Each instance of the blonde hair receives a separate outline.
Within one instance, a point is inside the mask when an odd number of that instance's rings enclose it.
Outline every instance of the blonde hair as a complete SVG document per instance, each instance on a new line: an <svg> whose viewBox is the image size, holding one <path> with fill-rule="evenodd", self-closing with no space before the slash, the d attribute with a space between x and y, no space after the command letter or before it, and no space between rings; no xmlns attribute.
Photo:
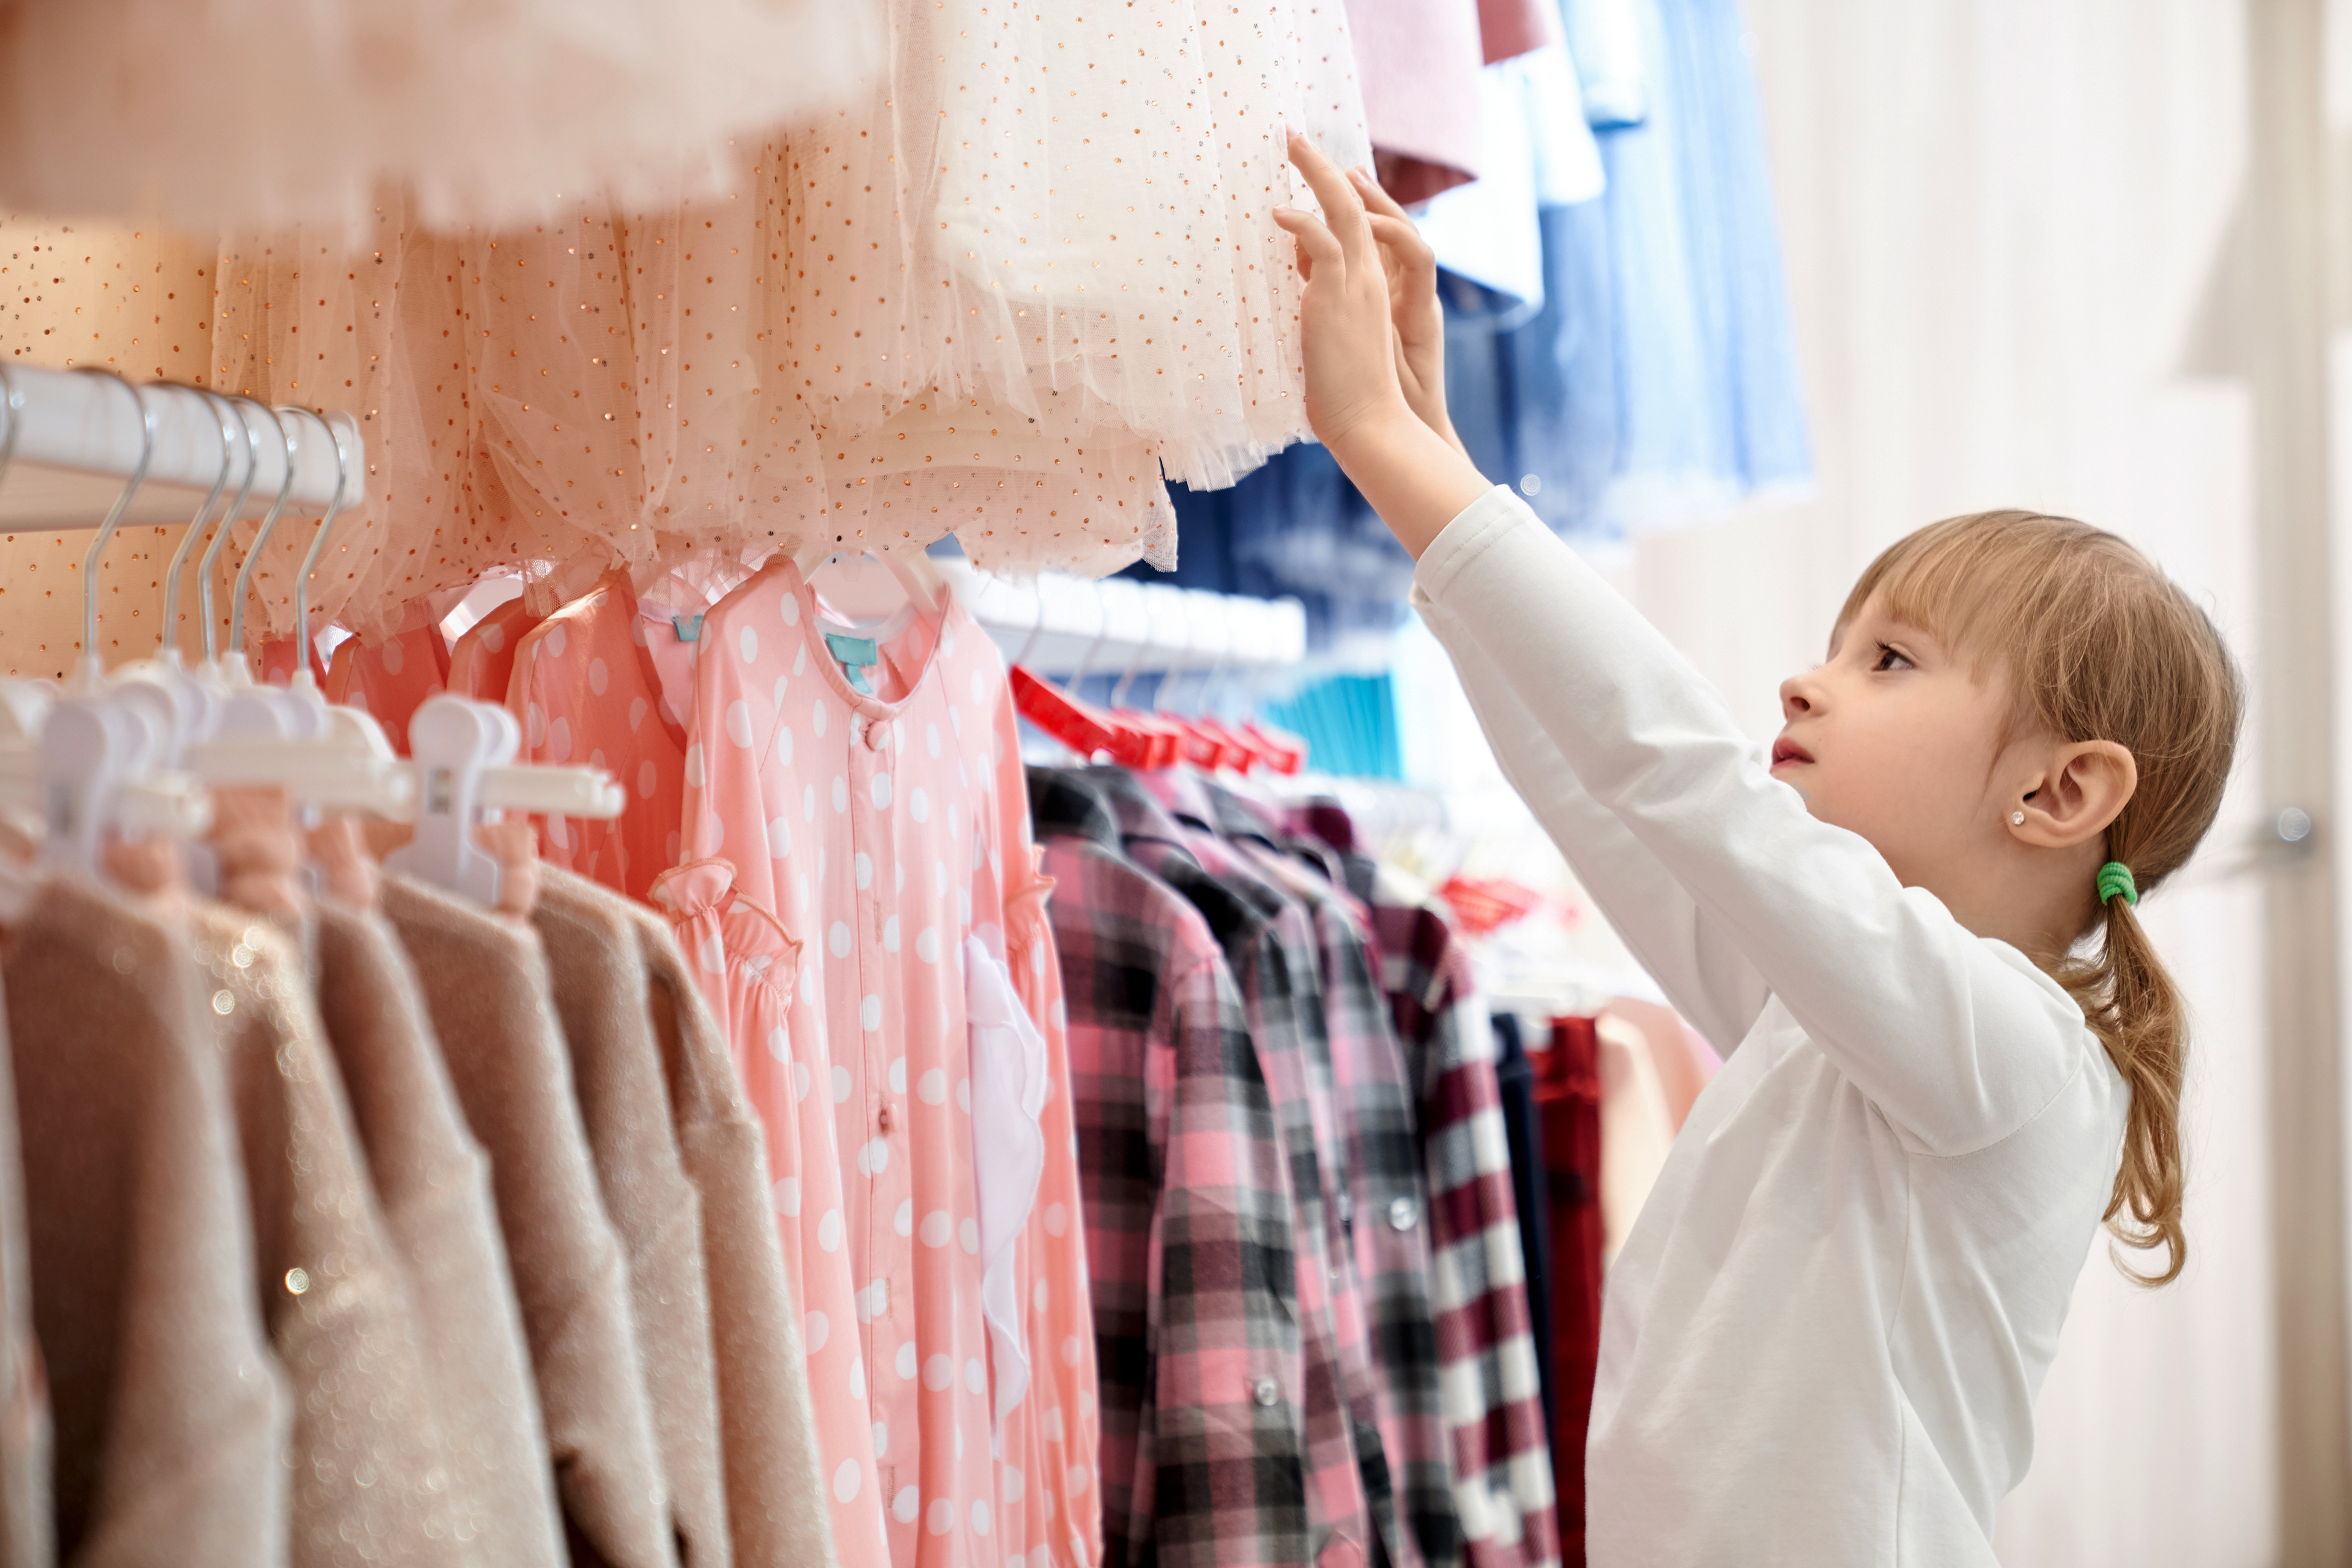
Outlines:
<svg viewBox="0 0 2352 1568"><path fill-rule="evenodd" d="M2188 860L2216 816L2232 761L2244 704L2242 676L2212 621L2137 549L2117 537L2071 518L2004 509L1952 517L1920 529L1889 548L1861 575L1839 616L1842 628L1875 597L1884 612L1947 640L1984 675L1998 670L2014 688L2013 726L2070 741L2112 740L2130 751L2139 771L2136 792L2106 831L2106 858L2127 865L2143 897ZM2186 1054L2186 1022L2180 996L2130 904L2119 896L2101 904L2087 883L2076 943L2070 951L2032 956L2076 1000L2132 1093L2121 1164L2104 1219L2120 1244L2138 1250L2168 1249L2162 1273L2124 1272L2147 1286L2170 1282L2186 1263L2179 1104Z"/></svg>

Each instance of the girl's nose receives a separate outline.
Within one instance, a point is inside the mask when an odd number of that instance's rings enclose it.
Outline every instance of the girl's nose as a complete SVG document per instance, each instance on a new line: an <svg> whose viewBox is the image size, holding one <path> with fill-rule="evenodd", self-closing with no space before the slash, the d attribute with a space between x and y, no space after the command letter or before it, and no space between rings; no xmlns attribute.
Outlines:
<svg viewBox="0 0 2352 1568"><path fill-rule="evenodd" d="M1819 694L1809 674L1789 677L1780 685L1780 695L1785 722L1811 713L1817 709Z"/></svg>

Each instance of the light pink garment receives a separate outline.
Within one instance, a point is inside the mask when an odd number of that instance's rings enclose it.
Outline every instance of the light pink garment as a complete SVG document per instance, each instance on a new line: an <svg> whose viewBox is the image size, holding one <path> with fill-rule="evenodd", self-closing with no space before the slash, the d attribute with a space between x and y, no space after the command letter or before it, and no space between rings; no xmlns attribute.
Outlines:
<svg viewBox="0 0 2352 1568"><path fill-rule="evenodd" d="M1400 203L1416 204L1477 177L1482 166L1479 74L1486 58L1478 0L1348 0L1346 7L1363 95L1366 121L1381 184Z"/></svg>
<svg viewBox="0 0 2352 1568"><path fill-rule="evenodd" d="M1640 1030L1651 1046L1653 1061L1666 1098L1674 1126L1678 1132L1698 1095L1721 1067L1721 1060L1706 1042L1666 1006L1621 997L1612 1000L1605 1010L1622 1017Z"/></svg>
<svg viewBox="0 0 2352 1568"><path fill-rule="evenodd" d="M521 638L542 621L543 615L529 608L526 598L503 601L458 638L450 653L446 687L452 694L494 703L505 702L514 662Z"/></svg>
<svg viewBox="0 0 2352 1568"><path fill-rule="evenodd" d="M614 570L580 599L558 610L520 639L506 699L524 731L523 761L593 766L608 770L628 793L628 807L612 822L548 817L541 830L541 859L643 900L656 877L680 861L680 805L683 789L684 732L664 711L658 678L642 636L636 601L626 572Z"/></svg>
<svg viewBox="0 0 2352 1568"><path fill-rule="evenodd" d="M687 771L686 819L691 851L732 861L743 899L772 909L803 946L783 1035L739 1015L727 1020L749 1092L772 1130L810 1103L833 1106L841 1207L816 1208L821 1139L802 1139L797 1156L771 1131L777 1179L800 1181L801 1223L785 1227L807 1301L849 1296L856 1319L809 1333L811 1382L842 1561L850 1568L987 1568L1019 1558L1024 1568L1099 1563L1098 1448L1064 1020L1052 1000L1057 968L1028 837L1026 793L1003 663L984 633L952 602L937 627L910 610L864 632L824 619L814 592L785 560L746 581L705 615ZM984 1312L964 938L1000 956L1046 1039L1043 1170L1013 1255L1031 1381L998 1424ZM855 690L824 640L827 631L877 641L870 695Z"/></svg>

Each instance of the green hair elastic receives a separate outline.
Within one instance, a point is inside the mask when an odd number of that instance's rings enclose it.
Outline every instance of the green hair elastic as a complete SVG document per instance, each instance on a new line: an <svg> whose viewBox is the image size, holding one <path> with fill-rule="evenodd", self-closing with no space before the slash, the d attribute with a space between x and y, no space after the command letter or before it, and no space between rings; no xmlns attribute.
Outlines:
<svg viewBox="0 0 2352 1568"><path fill-rule="evenodd" d="M2120 894L2128 904L2137 906L2138 894L2131 871L2123 862L2111 861L2104 864L2097 874L2096 885L2100 902L2104 904Z"/></svg>

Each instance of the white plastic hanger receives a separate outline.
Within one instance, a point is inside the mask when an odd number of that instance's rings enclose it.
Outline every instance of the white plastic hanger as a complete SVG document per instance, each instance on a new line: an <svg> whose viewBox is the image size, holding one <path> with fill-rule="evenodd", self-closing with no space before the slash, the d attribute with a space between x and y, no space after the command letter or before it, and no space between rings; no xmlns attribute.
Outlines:
<svg viewBox="0 0 2352 1568"><path fill-rule="evenodd" d="M934 622L945 610L950 591L947 580L929 556L920 552L875 551L822 539L806 544L793 558L793 564L804 582L814 572L835 559L850 559L871 555L881 560L924 618Z"/></svg>
<svg viewBox="0 0 2352 1568"><path fill-rule="evenodd" d="M520 744L520 727L506 708L444 693L426 699L410 721L409 735L416 788L415 834L410 844L385 856L385 867L489 905L497 903L501 874L498 861L473 843L473 827L510 811L598 820L615 819L625 807L626 794L602 768L513 764Z"/></svg>

